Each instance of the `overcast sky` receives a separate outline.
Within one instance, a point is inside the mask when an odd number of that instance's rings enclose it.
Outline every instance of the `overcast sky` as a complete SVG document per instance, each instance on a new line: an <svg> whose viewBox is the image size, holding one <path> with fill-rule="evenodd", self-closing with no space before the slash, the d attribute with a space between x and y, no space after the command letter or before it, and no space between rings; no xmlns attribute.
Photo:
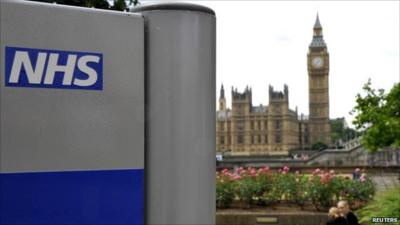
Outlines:
<svg viewBox="0 0 400 225"><path fill-rule="evenodd" d="M231 86L241 91L248 85L253 89L253 105L268 104L268 84L273 85L275 89L282 90L285 83L289 85L289 107L294 110L297 105L300 113L308 114L308 77L306 59L309 44L312 39L313 26L318 12L323 29L324 38L330 55L330 70L329 74L330 90L330 118L345 117L350 124L352 118L349 113L355 104L355 97L361 90L364 83L371 77L374 87L389 90L395 82L399 82L400 78L399 66L400 58L399 16L400 6L399 1L245 1L190 1L212 8L217 14L217 97L222 82L225 86L228 107L231 107Z"/></svg>

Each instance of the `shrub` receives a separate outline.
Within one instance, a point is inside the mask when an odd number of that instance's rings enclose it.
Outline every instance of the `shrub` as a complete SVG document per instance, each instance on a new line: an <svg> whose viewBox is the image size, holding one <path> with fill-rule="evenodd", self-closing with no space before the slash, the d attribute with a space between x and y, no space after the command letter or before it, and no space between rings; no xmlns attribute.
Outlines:
<svg viewBox="0 0 400 225"><path fill-rule="evenodd" d="M335 201L344 200L348 201L347 194L347 193L350 187L351 189L352 184L352 180L350 180L350 179L338 176L336 176L331 180L332 196L334 200Z"/></svg>
<svg viewBox="0 0 400 225"><path fill-rule="evenodd" d="M234 193L235 189L234 177L226 170L225 170L221 173L217 172L216 175L216 204L217 208L228 208L234 199L235 195Z"/></svg>
<svg viewBox="0 0 400 225"><path fill-rule="evenodd" d="M249 209L256 199L258 205L274 204L283 201L294 203L302 207L310 200L317 210L326 209L340 200L347 200L352 208L357 208L371 200L375 192L375 189L371 179L364 173L353 180L348 178L337 176L333 170L327 171L316 169L311 176L303 175L297 173L290 173L288 167L281 168L278 173L271 173L268 167L257 170L254 168L249 168L245 169L241 167L232 173L226 169L217 173L217 178L216 182L217 188L216 198L217 208L224 208L228 207L236 197L241 200L245 207Z"/></svg>
<svg viewBox="0 0 400 225"><path fill-rule="evenodd" d="M309 199L308 186L308 178L304 175L297 175L295 179L296 180L295 187L295 191L293 197L294 202L302 208Z"/></svg>
<svg viewBox="0 0 400 225"><path fill-rule="evenodd" d="M241 170L241 177L236 183L236 187L237 191L236 192L240 200L242 200L245 205L246 208L250 208L253 201L253 198L257 197L257 193L260 192L261 187L258 183L256 178L258 175L257 171L253 168L249 167L247 170L243 172Z"/></svg>
<svg viewBox="0 0 400 225"><path fill-rule="evenodd" d="M308 189L310 198L313 204L317 210L326 209L334 204L335 188L334 182L330 182L335 178L334 174L332 174L318 169L314 171L312 176L310 177Z"/></svg>
<svg viewBox="0 0 400 225"><path fill-rule="evenodd" d="M369 201L373 198L375 192L375 188L371 179L367 177L362 177L358 180L353 180L352 183L352 188L348 193L348 195L346 196L351 206L352 204L353 208L358 208L360 205Z"/></svg>
<svg viewBox="0 0 400 225"><path fill-rule="evenodd" d="M297 185L296 178L294 174L291 174L285 173L283 171L282 175L278 176L280 177L279 182L279 187L283 193L282 194L282 200L286 200L288 202L295 202L295 200L297 193Z"/></svg>
<svg viewBox="0 0 400 225"><path fill-rule="evenodd" d="M314 150L318 150L320 151L325 149L329 147L325 144L325 143L321 141L316 141L318 142L313 143L311 149Z"/></svg>
<svg viewBox="0 0 400 225"><path fill-rule="evenodd" d="M273 181L271 172L269 169L269 167L264 167L266 168L260 168L256 177L256 188L255 193L258 206L259 205L265 205L269 203L267 202L266 202L264 197L265 193L270 192L273 186Z"/></svg>
<svg viewBox="0 0 400 225"><path fill-rule="evenodd" d="M264 202L267 204L273 204L277 203L281 201L283 196L285 192L285 177L278 173L277 174L273 174L271 178L272 184L271 189L270 187L269 191L265 192L263 196Z"/></svg>
<svg viewBox="0 0 400 225"><path fill-rule="evenodd" d="M363 204L364 204L372 199L375 193L375 187L372 181L366 174L362 174L361 177L358 178L354 180L346 179L342 179L341 184L339 187L341 190L340 195L340 199L344 199L348 201L349 205L353 208L358 208Z"/></svg>

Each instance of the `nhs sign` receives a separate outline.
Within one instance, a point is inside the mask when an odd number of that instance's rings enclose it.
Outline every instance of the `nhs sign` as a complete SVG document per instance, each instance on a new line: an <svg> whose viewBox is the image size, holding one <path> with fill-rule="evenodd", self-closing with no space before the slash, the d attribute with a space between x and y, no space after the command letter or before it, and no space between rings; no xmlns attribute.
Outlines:
<svg viewBox="0 0 400 225"><path fill-rule="evenodd" d="M14 87L27 87L48 88L71 89L103 90L103 54L97 53L40 49L13 47L5 47L5 86Z"/></svg>

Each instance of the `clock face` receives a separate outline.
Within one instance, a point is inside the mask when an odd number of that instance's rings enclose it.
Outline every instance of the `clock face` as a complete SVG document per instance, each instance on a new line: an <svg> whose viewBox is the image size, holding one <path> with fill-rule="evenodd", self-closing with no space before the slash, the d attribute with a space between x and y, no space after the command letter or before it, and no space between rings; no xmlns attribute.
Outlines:
<svg viewBox="0 0 400 225"><path fill-rule="evenodd" d="M321 68L323 65L323 59L320 57L314 57L312 60L312 66L315 68Z"/></svg>

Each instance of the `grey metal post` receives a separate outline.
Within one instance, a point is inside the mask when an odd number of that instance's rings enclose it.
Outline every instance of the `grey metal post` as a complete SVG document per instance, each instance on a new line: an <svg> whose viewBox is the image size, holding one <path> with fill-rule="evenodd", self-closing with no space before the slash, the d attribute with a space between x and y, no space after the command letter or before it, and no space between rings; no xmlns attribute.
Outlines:
<svg viewBox="0 0 400 225"><path fill-rule="evenodd" d="M215 69L215 15L213 11L205 7L188 4L158 4L140 7L133 10L144 15L146 34L146 99L147 104L146 159L146 224L215 224Z"/></svg>

